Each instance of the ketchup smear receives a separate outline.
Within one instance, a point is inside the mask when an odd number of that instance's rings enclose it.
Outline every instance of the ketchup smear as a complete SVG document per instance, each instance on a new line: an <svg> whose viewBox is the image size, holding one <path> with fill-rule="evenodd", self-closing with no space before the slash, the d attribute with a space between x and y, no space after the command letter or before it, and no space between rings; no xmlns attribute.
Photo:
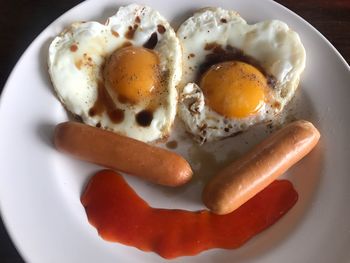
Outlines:
<svg viewBox="0 0 350 263"><path fill-rule="evenodd" d="M81 201L85 208L90 223L97 229L99 234L103 239L135 247L144 251L152 251L167 259L183 256L194 255L210 248L223 248L230 249L240 247L248 240L274 223L292 208L299 196L290 182L286 180L275 181L265 189L232 213L225 215L217 215L205 210L194 212L182 210L159 209L150 207L144 200L139 197L120 175L113 171L104 170L97 173L91 180L82 196Z"/></svg>

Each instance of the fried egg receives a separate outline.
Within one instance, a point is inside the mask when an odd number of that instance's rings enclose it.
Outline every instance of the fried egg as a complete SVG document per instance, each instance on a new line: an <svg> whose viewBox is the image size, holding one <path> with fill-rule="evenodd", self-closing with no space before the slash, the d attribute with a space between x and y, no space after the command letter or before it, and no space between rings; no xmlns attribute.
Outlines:
<svg viewBox="0 0 350 263"><path fill-rule="evenodd" d="M299 83L300 76L305 66L305 51L297 33L293 31L283 22L275 20L262 22L250 25L234 11L225 10L221 8L206 8L197 12L180 26L177 32L183 51L183 75L180 94L178 112L187 129L199 143L228 137L245 130L255 124L269 121L273 119L279 114L294 95Z"/></svg>
<svg viewBox="0 0 350 263"><path fill-rule="evenodd" d="M120 8L114 16L108 18L104 25L97 22L80 22L74 23L53 40L49 48L48 62L49 72L55 91L67 110L80 117L87 124L116 132L120 134L146 142L153 141L167 136L175 119L177 104L177 93L176 86L180 81L182 72L181 63L181 47L174 31L167 21L156 11L146 6L133 4Z"/></svg>

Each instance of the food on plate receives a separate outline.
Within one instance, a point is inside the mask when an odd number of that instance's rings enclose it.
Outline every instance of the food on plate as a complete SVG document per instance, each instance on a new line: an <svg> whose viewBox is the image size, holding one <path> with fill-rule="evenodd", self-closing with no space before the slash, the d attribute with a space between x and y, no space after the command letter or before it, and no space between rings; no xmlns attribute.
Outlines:
<svg viewBox="0 0 350 263"><path fill-rule="evenodd" d="M316 145L320 137L320 132L309 122L301 120L294 122L279 130L256 146L246 154L229 165L212 178L204 188L202 197L205 204L211 211L217 214L226 214L232 212L266 187L279 176L309 153Z"/></svg>
<svg viewBox="0 0 350 263"><path fill-rule="evenodd" d="M115 133L76 122L65 122L56 126L54 137L54 143L56 148L60 151L68 153L80 159L94 163L123 172L124 172L155 183L168 186L179 186L189 181L192 176L192 169L186 160L177 154L161 148L152 146L134 139L119 135Z"/></svg>
<svg viewBox="0 0 350 263"><path fill-rule="evenodd" d="M305 66L305 51L297 33L292 30L283 22L275 20L261 22L250 25L234 11L225 10L221 8L206 8L197 12L180 26L177 32L183 51L183 75L181 83L180 99L178 112L187 129L197 141L201 143L231 136L246 129L255 124L270 121L281 111L294 95L298 85L300 76Z"/></svg>
<svg viewBox="0 0 350 263"><path fill-rule="evenodd" d="M55 90L59 98L67 110L80 117L87 124L116 132L122 135L147 142L166 137L169 133L176 114L177 104L177 93L176 86L180 80L182 72L181 61L181 47L174 31L167 21L156 11L146 6L132 4L120 8L114 16L109 17L104 25L97 22L78 22L71 25L53 40L49 48L48 64L50 76Z"/></svg>
<svg viewBox="0 0 350 263"><path fill-rule="evenodd" d="M178 154L149 144L169 136L177 110L186 128L199 143L224 138L245 130L255 124L272 120L279 114L294 95L305 66L305 50L297 34L281 21L267 21L249 25L236 12L217 8L206 8L197 12L180 26L177 35L166 20L156 11L146 6L132 4L120 8L116 14L108 18L105 24L94 22L78 22L71 25L52 41L49 50L48 62L50 76L56 93L67 110L80 117L85 124L76 122L65 122L55 126L54 143L57 149L83 160L91 162L165 186L177 186L185 184L192 178L193 172L188 162ZM271 225L291 209L299 197L289 180L273 181L280 175L311 151L321 136L311 123L304 121L296 121L277 132L217 174L206 186L203 192L203 201L211 211L197 211L173 210L152 208L134 192L119 174L110 170L104 170L96 174L88 184L81 198L90 223L95 227L102 238L156 253L169 259L181 256L194 255L211 248L236 248ZM179 144L175 139L165 145L173 150ZM178 109L178 88L180 92Z"/></svg>
<svg viewBox="0 0 350 263"><path fill-rule="evenodd" d="M274 182L234 212L223 216L217 215L207 211L198 211L194 212L183 210L173 210L152 208L142 199L137 194L124 180L121 176L112 171L105 170L98 173L91 179L81 197L81 201L86 211L89 222L95 227L102 238L109 241L116 242L135 247L144 251L152 251L167 259L183 256L193 255L212 248L223 248L230 249L240 247L251 238L272 225L292 208L298 199L298 195L290 182L286 180Z"/></svg>

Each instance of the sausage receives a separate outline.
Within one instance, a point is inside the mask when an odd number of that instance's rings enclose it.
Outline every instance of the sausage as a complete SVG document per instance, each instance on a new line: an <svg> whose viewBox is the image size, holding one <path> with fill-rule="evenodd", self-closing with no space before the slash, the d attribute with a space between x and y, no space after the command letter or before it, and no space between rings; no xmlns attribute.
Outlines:
<svg viewBox="0 0 350 263"><path fill-rule="evenodd" d="M233 162L222 170L208 182L202 193L202 199L205 205L213 212L217 214L226 214L231 212L236 209L266 187L279 176L309 153L317 143L320 137L319 131L309 122L303 120L299 120L292 123L274 133L259 144L243 156Z"/></svg>
<svg viewBox="0 0 350 263"><path fill-rule="evenodd" d="M158 184L169 186L178 186L184 184L190 180L193 173L191 168L187 161L177 154L157 147L152 146L137 140L122 136L112 132L80 123L74 122L64 122L56 126L54 136L54 145L60 151L68 153L80 159L133 175Z"/></svg>

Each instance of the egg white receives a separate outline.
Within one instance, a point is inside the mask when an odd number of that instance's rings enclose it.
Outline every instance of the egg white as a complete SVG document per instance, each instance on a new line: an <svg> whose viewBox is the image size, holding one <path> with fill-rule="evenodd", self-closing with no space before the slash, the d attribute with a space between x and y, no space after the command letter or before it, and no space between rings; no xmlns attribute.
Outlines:
<svg viewBox="0 0 350 263"><path fill-rule="evenodd" d="M48 63L50 76L55 90L59 98L66 108L74 114L80 116L83 122L93 126L97 125L109 130L146 142L153 141L163 137L169 133L176 114L177 100L177 93L176 86L179 82L182 74L181 61L181 47L174 31L166 20L156 11L146 6L133 4L120 8L114 16L108 18L104 25L97 22L80 22L74 23L53 40L49 48ZM158 42L154 49L159 57L161 71L167 75L165 91L160 99L161 103L153 114L153 119L149 127L143 127L136 124L135 115L143 109L140 105L119 104L118 108L124 110L124 120L120 123L113 123L105 112L100 115L90 116L89 112L97 98L98 82L103 79L101 67L111 53L120 48L127 42L131 42L132 46L142 47L155 31L158 37ZM138 21L138 26L133 38L129 39L125 36L130 26L134 26ZM165 29L164 33L157 32L158 25L162 25ZM72 52L71 47L76 45L77 51Z"/></svg>
<svg viewBox="0 0 350 263"><path fill-rule="evenodd" d="M305 67L305 50L297 33L293 31L283 22L275 20L262 22L250 25L236 12L219 8L206 8L197 12L180 26L177 32L183 51L183 74L181 85L184 88L180 91L179 114L189 132L193 134L195 139L200 142L211 141L230 136L247 129L254 124L271 120L281 111L294 95L299 83L300 75ZM217 113L205 105L205 98L197 82L200 66L205 62L207 54L212 53L204 48L209 43L215 43L223 47L231 46L257 61L267 74L272 75L276 81L274 88L270 88L270 93L265 104L256 114L243 118L227 118Z"/></svg>

